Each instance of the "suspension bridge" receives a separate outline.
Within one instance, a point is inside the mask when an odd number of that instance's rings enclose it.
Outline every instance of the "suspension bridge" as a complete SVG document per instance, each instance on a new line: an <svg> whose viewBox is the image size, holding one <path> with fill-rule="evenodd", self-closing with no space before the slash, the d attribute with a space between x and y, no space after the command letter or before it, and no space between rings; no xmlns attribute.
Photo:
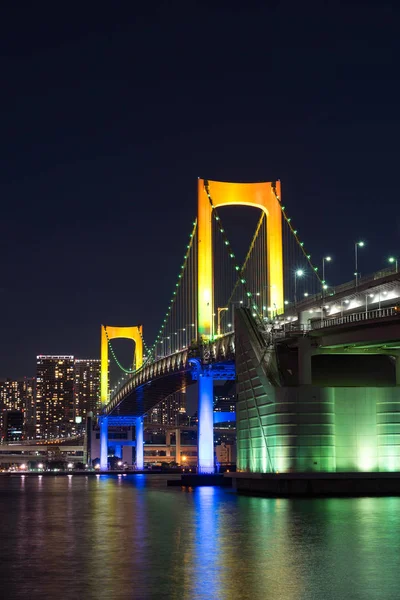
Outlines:
<svg viewBox="0 0 400 600"><path fill-rule="evenodd" d="M101 413L98 420L100 425L100 465L102 470L107 470L108 427L114 425L131 425L136 427L136 461L138 468L143 468L143 416L162 400L194 383L198 382L198 473L214 473L213 414L213 381L234 379L237 375L238 333L235 329L235 321L241 313L241 355L243 359L243 324L245 319L249 339L254 331L262 352L258 359L261 363L279 336L286 338L289 333L303 335L305 326L321 327L333 313L336 292L325 278L325 261L320 270L308 252L281 199L280 182L246 183L228 183L198 179L198 214L192 223L182 262L172 289L170 300L152 344L145 343L143 326L121 327L103 325L101 341ZM237 205L251 207L258 211L259 218L247 252L241 260L224 225L222 208ZM112 343L115 338L128 338L135 342L134 364L127 369L118 358ZM109 361L110 357L122 373L118 385L109 385ZM362 296L364 283L357 272L351 290L339 292ZM264 389L270 385L280 386L279 368L275 373L269 362L268 382L263 384ZM397 260L396 269L386 270L380 277L394 275L391 280L397 285ZM247 445L251 444L250 418L247 412ZM263 455L270 454L264 433L262 433ZM276 471L270 455L269 466L264 460L263 469ZM249 447L248 452L255 456L258 452ZM264 428L258 413L259 429ZM251 384L252 375L249 370L247 377Z"/></svg>

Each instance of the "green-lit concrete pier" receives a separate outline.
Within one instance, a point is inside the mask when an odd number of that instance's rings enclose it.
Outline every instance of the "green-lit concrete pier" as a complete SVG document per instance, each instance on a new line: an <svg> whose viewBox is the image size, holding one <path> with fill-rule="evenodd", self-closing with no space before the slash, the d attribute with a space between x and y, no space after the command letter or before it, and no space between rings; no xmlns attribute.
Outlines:
<svg viewBox="0 0 400 600"><path fill-rule="evenodd" d="M236 310L235 336L237 379L237 414L238 474L231 475L237 482L239 488L260 492L290 494L295 490L329 494L347 487L350 494L363 487L366 493L399 489L400 453L400 388L399 383L400 317L341 324L303 332L299 331L277 337L260 330L249 310ZM378 473L379 485L369 483L373 473ZM351 473L369 474L356 476L356 483L352 483ZM383 473L391 473L389 478L384 478ZM322 474L332 474L327 478Z"/></svg>

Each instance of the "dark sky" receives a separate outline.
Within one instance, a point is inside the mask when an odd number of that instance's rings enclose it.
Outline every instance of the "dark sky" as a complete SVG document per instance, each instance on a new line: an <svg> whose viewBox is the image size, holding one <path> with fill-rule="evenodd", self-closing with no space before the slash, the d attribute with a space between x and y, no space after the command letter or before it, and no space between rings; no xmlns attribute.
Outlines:
<svg viewBox="0 0 400 600"><path fill-rule="evenodd" d="M337 283L352 278L354 242L360 236L368 242L361 259L361 273L385 267L387 256L399 252L399 190L400 88L399 81L400 9L397 2L256 1L114 2L3 3L0 10L1 218L1 296L0 376L34 375L37 353L66 353L94 357L99 354L100 324L144 324L147 340L152 341L171 293L196 208L197 176L230 181L282 180L282 199L314 258L328 252L334 256L330 277Z"/></svg>

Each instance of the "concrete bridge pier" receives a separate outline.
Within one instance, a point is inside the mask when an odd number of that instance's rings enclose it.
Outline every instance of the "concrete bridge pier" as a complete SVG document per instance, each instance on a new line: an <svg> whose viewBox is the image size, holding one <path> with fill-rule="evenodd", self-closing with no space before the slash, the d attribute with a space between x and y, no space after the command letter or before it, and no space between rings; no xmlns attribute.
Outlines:
<svg viewBox="0 0 400 600"><path fill-rule="evenodd" d="M136 420L136 467L139 471L144 469L144 461L143 438L144 429L143 422L143 417L137 417Z"/></svg>
<svg viewBox="0 0 400 600"><path fill-rule="evenodd" d="M116 446L115 444L115 456L121 459L122 459L122 446L121 444L117 444Z"/></svg>
<svg viewBox="0 0 400 600"><path fill-rule="evenodd" d="M108 416L101 416L99 420L100 428L100 470L108 470Z"/></svg>

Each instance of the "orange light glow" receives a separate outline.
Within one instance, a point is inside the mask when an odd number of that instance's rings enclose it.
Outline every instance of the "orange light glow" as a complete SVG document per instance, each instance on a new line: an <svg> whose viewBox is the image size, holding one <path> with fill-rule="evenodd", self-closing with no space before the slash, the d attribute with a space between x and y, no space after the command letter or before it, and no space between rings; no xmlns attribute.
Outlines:
<svg viewBox="0 0 400 600"><path fill-rule="evenodd" d="M108 344L107 337L109 340L119 338L129 339L133 340L135 344L134 357L134 365L137 369L141 367L143 363L143 350L142 325L128 327L106 326L107 331L107 335L104 326L101 326L101 405L103 406L108 403L109 380L108 355Z"/></svg>
<svg viewBox="0 0 400 600"><path fill-rule="evenodd" d="M214 208L226 205L241 205L255 207L265 212L267 219L267 238L266 242L268 289L268 305L276 307L277 312L283 311L283 262L282 239L282 211L280 201L280 182L244 183L236 183L208 181L208 188ZM205 188L205 180L199 178L198 185L198 326L200 335L209 337L213 335L212 326L214 309L213 288L212 207Z"/></svg>

